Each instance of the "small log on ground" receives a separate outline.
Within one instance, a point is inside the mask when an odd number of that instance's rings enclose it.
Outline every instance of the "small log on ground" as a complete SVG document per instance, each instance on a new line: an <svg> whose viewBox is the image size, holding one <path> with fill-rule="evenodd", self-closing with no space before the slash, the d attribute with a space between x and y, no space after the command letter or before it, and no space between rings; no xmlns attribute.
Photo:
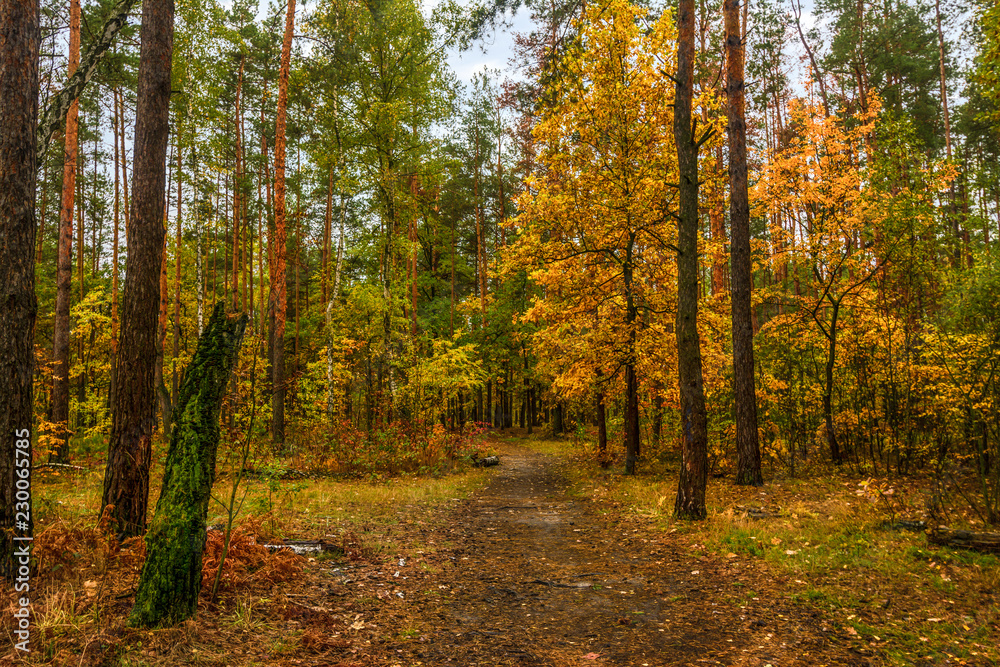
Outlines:
<svg viewBox="0 0 1000 667"><path fill-rule="evenodd" d="M1000 533L976 533L971 531L961 530L952 531L944 527L940 527L927 533L927 538L930 543L946 546L990 553L1000 553Z"/></svg>
<svg viewBox="0 0 1000 667"><path fill-rule="evenodd" d="M279 543L271 543L262 545L270 551L277 551L281 549L289 549L299 555L322 554L328 554L336 557L344 555L344 549L340 546L333 543L322 540L283 540Z"/></svg>
<svg viewBox="0 0 1000 667"><path fill-rule="evenodd" d="M495 455L491 455L481 459L474 459L472 464L476 467L490 467L494 466L499 465L500 461L499 457Z"/></svg>
<svg viewBox="0 0 1000 667"><path fill-rule="evenodd" d="M219 440L219 410L247 325L246 315L232 319L227 317L223 303L218 303L186 372L178 399L159 501L145 539L147 555L141 574L130 623L139 627L155 627L176 624L195 615L202 576L202 556L206 540L207 510L215 474L217 449Z"/></svg>
<svg viewBox="0 0 1000 667"><path fill-rule="evenodd" d="M90 469L83 466L59 463L53 463L49 463L39 464L32 466L32 470L57 469L70 470L85 471Z"/></svg>

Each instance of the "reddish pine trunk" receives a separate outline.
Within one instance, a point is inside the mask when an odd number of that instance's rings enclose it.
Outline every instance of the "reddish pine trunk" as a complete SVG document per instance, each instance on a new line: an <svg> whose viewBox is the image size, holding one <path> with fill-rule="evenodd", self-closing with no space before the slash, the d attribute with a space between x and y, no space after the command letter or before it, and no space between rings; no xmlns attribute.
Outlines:
<svg viewBox="0 0 1000 667"><path fill-rule="evenodd" d="M285 400L285 374L284 343L286 316L286 204L285 200L286 114L292 37L294 29L295 0L288 0L279 76L275 146L275 233L272 242L274 257L274 271L272 275L272 300L275 317L273 350L272 355L273 379L272 404L272 439L276 444L283 445L285 438L284 404Z"/></svg>
<svg viewBox="0 0 1000 667"><path fill-rule="evenodd" d="M238 310L240 292L238 288L241 250L241 232L242 158L241 117L241 98L244 68L244 58L241 57L236 91L234 131L235 137L235 169L233 193L233 236L232 259L232 284L233 288L232 301L232 307L234 311ZM242 295L245 309L245 280Z"/></svg>
<svg viewBox="0 0 1000 667"><path fill-rule="evenodd" d="M144 533L147 513L151 440L155 424L154 366L159 298L159 283L165 232L163 225L173 34L174 0L143 0L137 117L135 130L132 210L127 231L128 252L122 309L122 328L118 354L119 389L116 393L101 508L112 505L111 516L119 536L132 536Z"/></svg>
<svg viewBox="0 0 1000 667"><path fill-rule="evenodd" d="M70 105L66 120L64 151L64 169L58 239L57 284L54 327L53 332L53 382L51 394L51 420L59 429L57 446L50 456L50 461L66 463L69 457L69 343L72 267L73 224L76 184L78 141L78 101L74 100ZM70 0L70 35L68 76L72 76L79 64L80 46L80 0Z"/></svg>

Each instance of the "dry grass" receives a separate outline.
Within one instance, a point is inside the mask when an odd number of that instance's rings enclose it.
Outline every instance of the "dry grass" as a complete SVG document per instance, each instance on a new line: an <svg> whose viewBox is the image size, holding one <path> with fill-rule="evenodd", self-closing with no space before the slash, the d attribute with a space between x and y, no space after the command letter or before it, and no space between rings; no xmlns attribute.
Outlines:
<svg viewBox="0 0 1000 667"><path fill-rule="evenodd" d="M294 556L289 551L268 552L259 543L274 538L323 539L343 546L348 561L374 558L391 544L391 528L403 516L417 522L434 520L434 508L463 498L486 482L488 472L456 464L449 473L432 476L408 475L372 481L331 479L244 479L238 497L243 499L226 562L223 566L219 600L211 604L207 598L220 563L221 535L210 531L204 555L203 594L197 619L174 629L142 631L127 628L126 621L144 556L144 542L138 539L119 545L97 521L104 471L97 462L84 471L40 472L35 479L37 573L32 578L31 652L27 657L0 650L0 665L17 664L82 665L275 664L275 658L305 652L308 656L342 646L308 624L314 621L326 628L339 622L296 605L288 596L307 586L297 598L321 594L313 592L315 560ZM222 501L230 497L232 480L222 469L213 494ZM151 475L150 514L155 506L163 468L155 465ZM228 512L214 500L209 511L209 524L224 524ZM0 636L13 637L9 614L4 615ZM0 602L5 609L13 604L13 591L6 591ZM162 446L157 446L153 461L163 461Z"/></svg>
<svg viewBox="0 0 1000 667"><path fill-rule="evenodd" d="M676 488L675 465L656 466L630 478L616 470L602 471L594 465L590 448L578 450L572 472L578 494L611 502L627 513L648 519L663 532L677 535L694 551L749 568L753 582L732 593L733 602L776 595L798 604L816 606L840 621L845 632L889 664L951 664L1000 664L1000 560L996 556L930 545L924 534L890 529L886 524L903 519L926 519L931 480L919 477L883 480L854 477L833 470L816 470L809 478L771 479L763 488L737 487L729 479L710 480L707 494L708 518L702 522L676 522L672 517ZM984 529L958 498L946 511L957 526ZM767 515L756 519L748 508L763 510Z"/></svg>

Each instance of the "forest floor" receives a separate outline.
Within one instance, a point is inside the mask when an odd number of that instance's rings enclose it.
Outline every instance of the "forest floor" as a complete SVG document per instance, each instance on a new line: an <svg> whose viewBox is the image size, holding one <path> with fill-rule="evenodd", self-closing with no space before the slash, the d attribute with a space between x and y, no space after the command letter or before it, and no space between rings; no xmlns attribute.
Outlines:
<svg viewBox="0 0 1000 667"><path fill-rule="evenodd" d="M869 662L837 638L829 620L813 611L773 599L769 592L788 588L785 582L770 580L764 588L753 572L730 561L693 554L683 542L652 527L648 521L618 513L608 502L592 501L570 494L568 477L560 472L560 459L508 444L500 454L504 463L484 490L453 509L453 519L424 539L444 546L432 555L424 554L416 564L430 567L402 583L385 569L387 585L404 593L403 601L373 610L372 622L386 626L404 618L419 640L388 642L385 652L400 664L521 665L861 665ZM759 592L753 600L744 599L744 589Z"/></svg>
<svg viewBox="0 0 1000 667"><path fill-rule="evenodd" d="M776 511L770 525L716 506L708 523L686 524L668 521L672 482L668 476L631 479L601 470L555 443L507 436L489 441L502 464L476 476L471 487L454 491L455 495L395 505L387 515L325 527L346 546L345 558L258 557L257 569L211 604L203 599L197 618L173 629L133 630L125 626L138 571L135 558L116 556L89 574L81 564L73 581L49 585L36 611L35 652L23 659L0 648L0 664L103 665L307 665L332 667L438 665L656 666L677 665L997 665L1000 630L997 559L926 546L923 535L872 530L872 504L832 499L837 483L825 488L814 481L735 491L740 497L712 497L717 504L746 503ZM294 537L325 537L315 521ZM855 498L856 479L840 485L843 498ZM710 488L733 489L729 482L713 482ZM836 506L851 507L850 514L839 515Z"/></svg>

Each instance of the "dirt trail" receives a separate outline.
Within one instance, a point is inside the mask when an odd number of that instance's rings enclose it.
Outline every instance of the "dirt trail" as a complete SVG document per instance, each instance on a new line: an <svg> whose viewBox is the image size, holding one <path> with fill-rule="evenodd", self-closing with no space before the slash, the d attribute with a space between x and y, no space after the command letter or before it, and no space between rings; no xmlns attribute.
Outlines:
<svg viewBox="0 0 1000 667"><path fill-rule="evenodd" d="M791 604L738 598L748 590L739 581L739 566L682 550L678 543L634 518L625 518L600 502L570 497L556 459L508 444L491 484L455 509L446 527L421 535L421 539L437 545L434 554L420 559L421 568L403 568L405 577L393 579L405 593L407 616L420 624L419 635L385 642L386 658L402 665L628 665L864 665L869 661L832 643L825 623L813 611ZM400 621L398 616L375 614L382 627Z"/></svg>

